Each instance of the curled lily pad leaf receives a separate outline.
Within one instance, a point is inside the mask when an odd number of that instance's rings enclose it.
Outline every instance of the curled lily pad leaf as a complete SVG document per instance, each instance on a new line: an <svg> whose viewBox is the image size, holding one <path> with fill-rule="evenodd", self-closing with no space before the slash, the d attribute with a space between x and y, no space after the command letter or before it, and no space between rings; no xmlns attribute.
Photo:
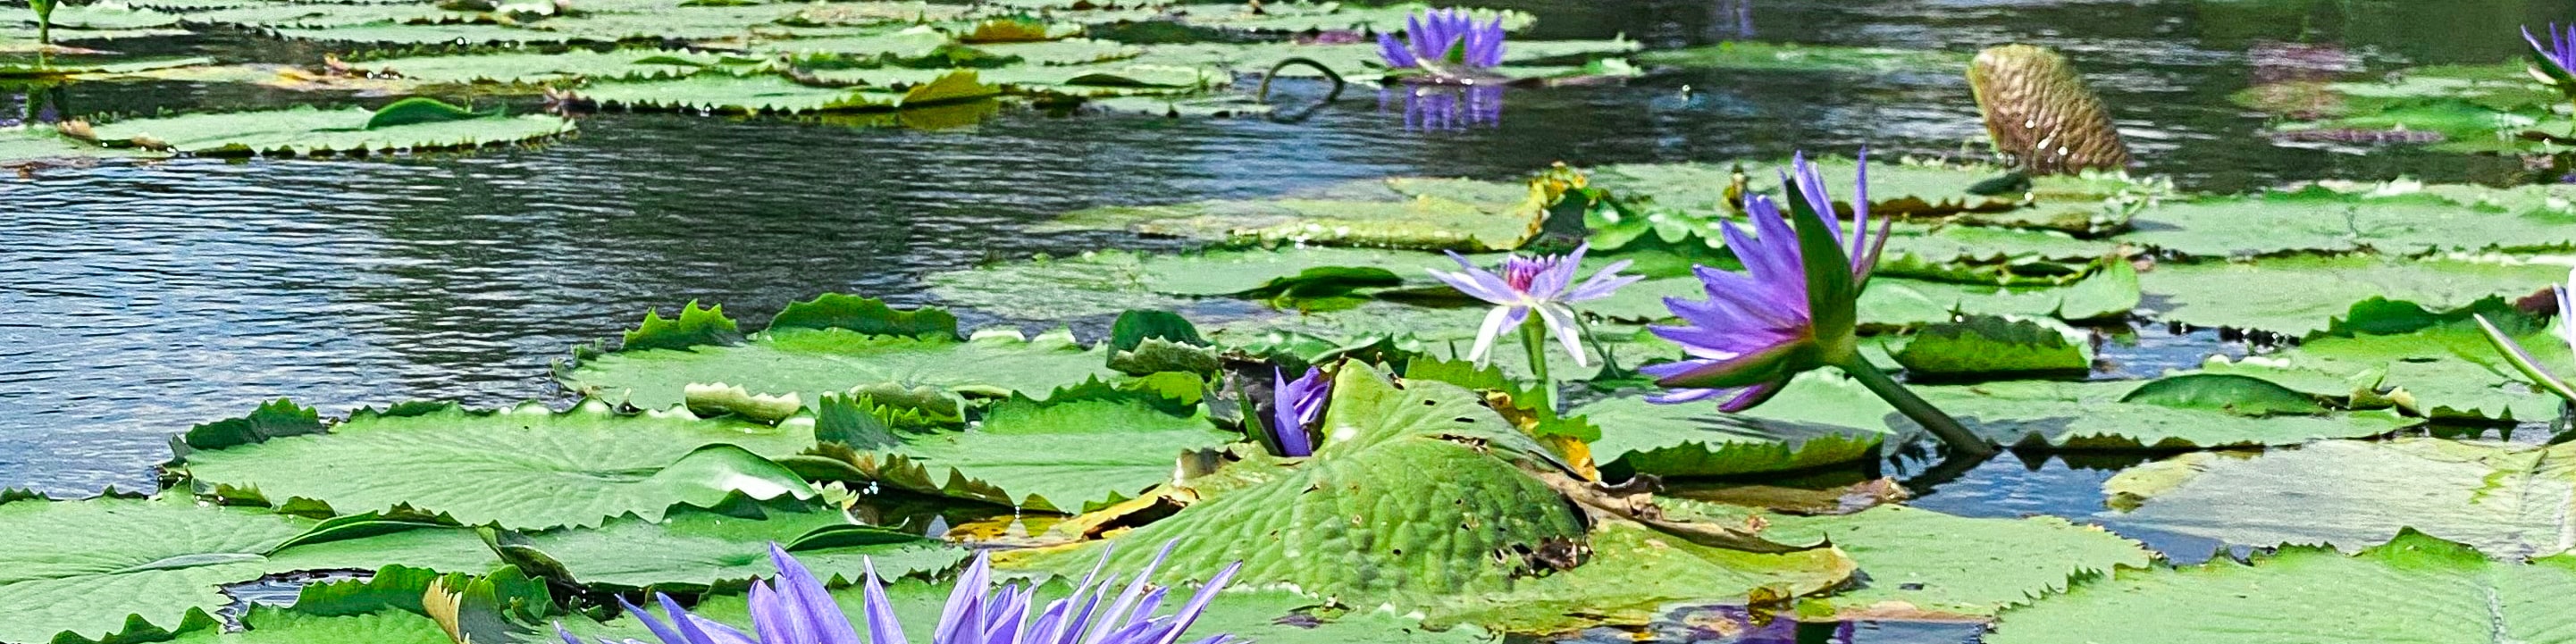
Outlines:
<svg viewBox="0 0 2576 644"><path fill-rule="evenodd" d="M1875 456L1890 432L1856 421L1848 425L1766 419L1758 415L1727 415L1705 405L1658 405L1636 397L1619 397L1583 404L1568 412L1600 427L1603 436L1590 447L1605 470L1672 476L1728 476L1804 469L1863 460ZM1799 396L1829 394L1831 389L1791 387L1769 405L1797 408L1809 407Z"/></svg>
<svg viewBox="0 0 2576 644"><path fill-rule="evenodd" d="M1924 326L1891 355L1913 377L1922 379L2021 376L2082 375L2091 369L2092 361L2084 347L2067 337L2075 331L2060 324L2045 324L2029 319L2014 320L1996 316L1971 316L1960 322L1940 323Z"/></svg>
<svg viewBox="0 0 2576 644"><path fill-rule="evenodd" d="M2540 391L2497 352L2476 321L2454 316L2417 328L2398 328L2389 333L2354 333L2314 338L2276 354L2233 360L2214 358L2203 367L2205 371L2256 376L2302 392L2340 400L2353 408L2396 407L2430 418L2476 422L2550 418L2558 414L2560 399ZM2533 354L2540 364L2554 366L2576 365L2565 344L2527 317L2482 306L2499 329Z"/></svg>
<svg viewBox="0 0 2576 644"><path fill-rule="evenodd" d="M701 421L682 413L618 414L595 402L559 414L534 405L506 411L474 412L452 407L400 410L400 414L362 412L324 434L276 438L261 443L195 452L173 470L210 489L282 503L301 497L346 513L409 507L446 515L465 523L531 529L559 526L592 526L627 513L653 520L680 503L707 508L738 496L756 499L815 496L815 492L793 473L763 457L794 454L814 444L810 427L773 427L737 421ZM312 468L294 464L349 463L349 468ZM460 481L457 472L475 472Z"/></svg>
<svg viewBox="0 0 2576 644"><path fill-rule="evenodd" d="M2150 566L2154 556L2139 544L2096 527L2047 516L2013 519L1960 517L1906 506L1884 505L1849 514L1810 516L1761 512L1768 534L1790 541L1830 540L1854 558L1866 580L1855 588L1801 601L1800 613L1830 615L1835 619L1986 619L2005 609L2036 603L2077 583L2120 570L2143 570ZM1678 501L1665 504L1674 511L1723 520L1753 516L1751 510L1707 503Z"/></svg>
<svg viewBox="0 0 2576 644"><path fill-rule="evenodd" d="M2179 375L2152 381L2133 390L2120 400L2125 403L2148 403L2180 408L2208 409L2249 416L2264 416L2274 414L2311 415L2326 413L2326 409L2310 396L2260 378L2231 374L2200 373Z"/></svg>

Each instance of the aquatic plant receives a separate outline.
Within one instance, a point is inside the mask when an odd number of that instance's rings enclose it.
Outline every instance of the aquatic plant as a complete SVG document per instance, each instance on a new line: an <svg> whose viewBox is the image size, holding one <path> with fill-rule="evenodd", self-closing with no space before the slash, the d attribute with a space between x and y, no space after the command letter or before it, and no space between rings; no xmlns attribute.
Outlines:
<svg viewBox="0 0 2576 644"><path fill-rule="evenodd" d="M1279 455L1291 457L1311 456L1316 445L1310 427L1320 420L1331 389L1331 381L1320 368L1310 367L1303 376L1292 380L1274 368L1274 410L1271 420L1270 431Z"/></svg>
<svg viewBox="0 0 2576 644"><path fill-rule="evenodd" d="M1447 77L1482 71L1499 65L1504 51L1505 33L1500 16L1479 25L1465 9L1438 9L1409 17L1403 41L1390 34L1379 34L1379 56L1388 67L1421 71L1432 75Z"/></svg>
<svg viewBox="0 0 2576 644"><path fill-rule="evenodd" d="M1580 342L1579 319L1569 304L1611 297L1620 288L1644 278L1617 274L1632 263L1626 259L1611 263L1578 285L1573 280L1590 245L1586 242L1567 255L1526 257L1515 254L1506 257L1499 273L1484 270L1453 251L1447 254L1465 270L1453 273L1430 269L1430 274L1464 293L1495 305L1484 321L1468 358L1481 366L1488 365L1493 342L1508 329L1519 327L1532 372L1546 396L1551 409L1555 408L1554 388L1544 357L1546 336L1555 335L1580 367L1589 365Z"/></svg>
<svg viewBox="0 0 2576 644"><path fill-rule="evenodd" d="M2576 23L2563 28L2553 23L2545 30L2551 38L2545 45L2527 27L2523 27L2523 35L2533 49L2530 71L2535 78L2557 90L2572 101L2576 101Z"/></svg>
<svg viewBox="0 0 2576 644"><path fill-rule="evenodd" d="M1095 610L1117 577L1098 578L1098 565L1068 597L1050 603L1032 619L1027 612L1037 587L1009 585L993 590L988 554L980 554L959 577L932 633L933 644L1002 644L1081 641L1091 644L1170 644L1177 641L1237 571L1239 563L1217 573L1175 614L1147 619L1163 601L1167 589L1146 590L1146 582L1173 546L1169 542L1104 610ZM771 554L780 576L771 582L753 582L748 596L755 635L687 612L667 595L657 595L668 622L621 600L621 604L665 644L901 644L909 642L872 565L868 569L863 597L867 636L864 640L821 582L797 560L773 544ZM1197 644L1230 642L1231 635L1221 634L1198 640ZM578 637L557 627L565 644L582 644Z"/></svg>
<svg viewBox="0 0 2576 644"><path fill-rule="evenodd" d="M58 0L29 0L29 6L36 15L39 31L39 45L50 45L51 14L58 4Z"/></svg>
<svg viewBox="0 0 2576 644"><path fill-rule="evenodd" d="M2572 403L2576 403L2576 384L2557 376L2538 364L2537 358L2481 314L2475 317L2486 337L2515 368L2544 389ZM2571 289L2576 289L2576 270L2571 270L2568 284L2551 285L2555 297L2558 322L2557 333L2572 349L2576 349L2576 295L2571 295Z"/></svg>
<svg viewBox="0 0 2576 644"><path fill-rule="evenodd" d="M1954 447L1976 453L1991 453L1990 445L1874 367L1857 351L1857 303L1886 242L1889 227L1883 222L1874 240L1868 229L1867 158L1863 150L1852 205L1852 234L1846 239L1819 172L1799 154L1792 161L1793 177L1784 172L1782 179L1799 193L1787 215L1767 195L1747 195L1744 206L1757 233L1750 238L1730 221L1721 221L1723 239L1747 267L1741 274L1697 265L1694 270L1709 297L1705 302L1666 297L1667 307L1687 325L1649 327L1654 334L1683 345L1690 359L1640 368L1672 391L1654 402L1676 404L1726 396L1719 409L1736 413L1759 405L1781 391L1796 374L1826 366L1837 367Z"/></svg>

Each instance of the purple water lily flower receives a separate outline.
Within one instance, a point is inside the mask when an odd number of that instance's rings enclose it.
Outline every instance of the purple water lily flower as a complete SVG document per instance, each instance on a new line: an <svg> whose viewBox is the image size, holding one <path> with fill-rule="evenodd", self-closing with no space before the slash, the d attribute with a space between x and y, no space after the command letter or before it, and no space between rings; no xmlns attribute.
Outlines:
<svg viewBox="0 0 2576 644"><path fill-rule="evenodd" d="M2576 75L2576 24L2571 24L2563 29L2553 22L2545 31L2551 36L2549 44L2545 45L2525 26L2522 31L2525 38L2542 60L2555 65L2558 75Z"/></svg>
<svg viewBox="0 0 2576 644"><path fill-rule="evenodd" d="M1302 377L1291 380L1274 367L1274 410L1270 429L1283 457L1312 456L1315 446L1309 428L1320 420L1331 389L1331 381L1320 368L1310 367Z"/></svg>
<svg viewBox="0 0 2576 644"><path fill-rule="evenodd" d="M2482 314L2474 316L2491 343L2506 357L2508 362L2542 388L2572 403L2576 403L2576 384L2559 377L2541 365L2536 357L2487 319ZM2557 334L2572 350L2576 352L2576 295L2571 295L2571 290L2576 290L2576 270L2571 270L2568 284L2551 286L2556 299L2558 322Z"/></svg>
<svg viewBox="0 0 2576 644"><path fill-rule="evenodd" d="M1036 588L1013 585L992 589L988 556L981 553L959 578L931 636L933 644L1174 644L1241 566L1230 565L1208 582L1176 614L1153 617L1169 589L1146 589L1146 581L1173 548L1170 542L1103 611L1100 604L1117 577L1100 578L1098 565L1067 598L1051 602L1033 618L1028 613ZM772 556L781 574L772 582L754 582L749 597L755 636L685 611L666 595L658 595L668 622L630 604L625 605L663 644L910 644L870 563L863 598L867 636L863 639L821 582L795 559L773 544ZM1220 644L1233 640L1228 634L1198 640L1195 644ZM565 644L582 644L577 637L557 627ZM621 644L643 644L630 638Z"/></svg>
<svg viewBox="0 0 2576 644"><path fill-rule="evenodd" d="M1614 262L1577 286L1573 280L1588 249L1588 243L1563 256L1522 257L1516 254L1507 257L1499 274L1478 267L1453 251L1448 254L1465 270L1453 273L1430 269L1432 275L1469 296L1497 305L1487 316L1468 358L1485 367L1494 341L1504 333L1521 325L1534 310L1550 333L1558 337L1579 366L1589 366L1580 344L1576 315L1568 304L1610 297L1618 289L1644 278L1616 274L1632 262L1625 260Z"/></svg>
<svg viewBox="0 0 2576 644"><path fill-rule="evenodd" d="M1723 239L1747 269L1741 273L1694 267L1708 297L1705 302L1666 297L1667 306L1686 325L1650 327L1656 335L1683 345L1687 359L1639 368L1671 391L1651 401L1670 404L1724 397L1719 410L1732 413L1752 408L1778 394L1799 373L1827 366L1836 367L1953 447L1977 455L1993 454L1994 447L1872 365L1858 352L1856 304L1888 237L1885 222L1874 237L1869 229L1865 152L1861 152L1850 235L1846 236L1818 170L1799 154L1781 179L1799 194L1789 214L1766 195L1746 195L1745 212L1753 220L1755 235L1749 237L1731 222L1720 222Z"/></svg>
<svg viewBox="0 0 2576 644"><path fill-rule="evenodd" d="M1503 56L1505 33L1500 15L1483 25L1476 22L1466 9L1433 9L1408 19L1404 40L1398 40L1391 34L1379 34L1380 57L1388 67L1450 73L1488 69L1499 65Z"/></svg>
<svg viewBox="0 0 2576 644"><path fill-rule="evenodd" d="M1831 235L1847 262L1851 295L1842 297L1814 293L1800 236L1776 202L1766 195L1746 195L1745 209L1756 231L1750 238L1731 221L1720 221L1724 240L1746 267L1742 274L1697 266L1694 273L1703 281L1707 301L1666 298L1667 307L1686 325L1649 327L1654 334L1682 345L1691 359L1640 368L1668 385L1681 387L1653 401L1676 404L1726 396L1719 409L1730 413L1749 409L1774 396L1797 372L1820 366L1829 344L1851 345L1856 324L1853 298L1872 271L1885 241L1885 226L1873 243L1867 224L1866 151L1862 153L1852 228L1847 244L1817 169L1800 155L1792 163L1795 179L1783 174L1783 184L1795 184L1810 216ZM1820 317L1830 324L1820 328Z"/></svg>

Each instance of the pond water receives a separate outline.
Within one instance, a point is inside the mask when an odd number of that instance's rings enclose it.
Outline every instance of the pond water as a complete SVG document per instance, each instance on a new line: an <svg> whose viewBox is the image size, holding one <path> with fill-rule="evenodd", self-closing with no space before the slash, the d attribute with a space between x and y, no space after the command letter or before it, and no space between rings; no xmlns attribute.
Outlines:
<svg viewBox="0 0 2576 644"><path fill-rule="evenodd" d="M693 300L724 304L737 319L762 319L788 302L826 291L871 294L899 304L936 304L921 286L924 274L1037 253L1171 244L1124 235L1019 233L1018 226L1088 206L1271 195L1342 180L1406 173L1508 179L1561 160L1575 165L1781 157L1796 149L1942 156L1984 145L1966 81L1952 73L1876 76L1684 71L1651 75L1622 85L1513 92L1497 126L1446 132L1412 129L1365 91L1317 108L1304 120L1061 117L1009 110L975 126L935 131L778 119L610 114L589 117L577 136L538 147L375 160L210 160L56 169L0 182L0 486L67 494L150 487L169 435L285 395L330 414L421 398L494 406L529 399L565 402L548 369L574 345L612 339L647 311ZM1738 39L1963 50L2021 41L2062 48L2103 92L2148 174L2172 175L2185 190L2228 192L2314 178L2519 182L2527 171L2515 159L2396 150L2364 156L2274 144L2262 118L2224 100L2265 71L2253 50L2285 41L2337 45L2370 71L2406 64L2501 60L2523 50L2515 26L2576 19L2576 8L2553 2L2008 1L1551 0L1493 3L1538 13L1541 38L1633 37L1660 48ZM2082 519L2100 510L2097 486L2117 468L2003 457L1923 488L1921 506L1971 516L2054 514ZM283 102L281 98L177 82L47 90L65 115L242 108ZM2145 374L2244 347L2150 330L2139 347L2111 354L2124 373ZM149 46L249 61L308 62L315 52L243 36L165 41ZM2209 554L2211 544L2132 533L2185 561ZM1320 98L1321 86L1291 84L1289 101ZM964 310L968 325L1014 322Z"/></svg>

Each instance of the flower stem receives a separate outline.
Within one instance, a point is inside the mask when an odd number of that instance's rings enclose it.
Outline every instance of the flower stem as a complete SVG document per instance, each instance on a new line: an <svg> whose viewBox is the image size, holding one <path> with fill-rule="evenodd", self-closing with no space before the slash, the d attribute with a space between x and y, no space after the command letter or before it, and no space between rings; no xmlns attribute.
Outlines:
<svg viewBox="0 0 2576 644"><path fill-rule="evenodd" d="M1953 418L1911 392L1901 384L1869 363L1865 358L1855 356L1837 366L1905 415L1927 429L1951 448L1975 456L1986 456L1997 452L1994 445L1966 429Z"/></svg>
<svg viewBox="0 0 2576 644"><path fill-rule="evenodd" d="M1530 370L1536 380L1542 402L1551 414L1560 412L1557 387L1550 376L1546 358L1546 329L1538 316L1532 315L1521 326L1521 340L1528 358Z"/></svg>

